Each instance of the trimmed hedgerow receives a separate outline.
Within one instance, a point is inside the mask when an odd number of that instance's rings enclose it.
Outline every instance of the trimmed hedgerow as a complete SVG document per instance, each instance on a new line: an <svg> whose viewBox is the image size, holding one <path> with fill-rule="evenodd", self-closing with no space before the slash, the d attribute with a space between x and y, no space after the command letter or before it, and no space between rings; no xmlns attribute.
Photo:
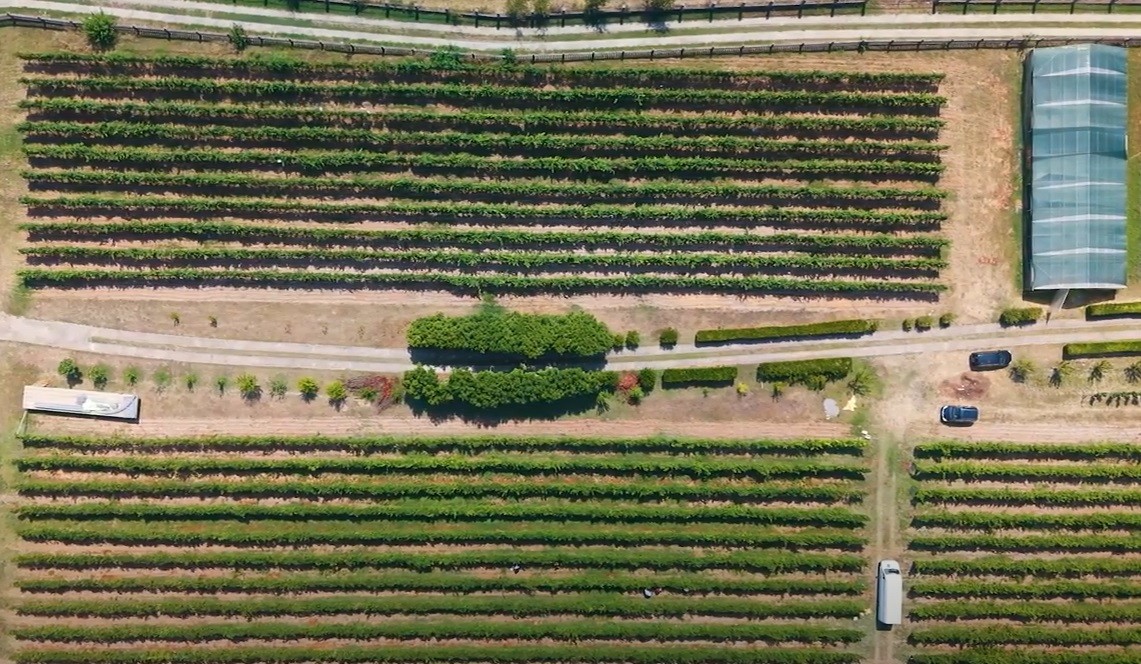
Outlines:
<svg viewBox="0 0 1141 664"><path fill-rule="evenodd" d="M736 379L738 371L736 367L725 366L717 367L673 369L663 370L661 379L663 387L712 386L728 386Z"/></svg>
<svg viewBox="0 0 1141 664"><path fill-rule="evenodd" d="M804 384L811 385L815 383L839 380L848 375L852 369L852 358L833 358L827 359L767 363L760 364L757 369L757 380L761 382L782 382L792 384Z"/></svg>
<svg viewBox="0 0 1141 664"><path fill-rule="evenodd" d="M602 356L610 349L612 333L604 324L585 312L575 311L562 315L529 314L499 311L484 311L471 316L451 317L439 314L418 319L412 322L407 334L408 345L413 349L438 351L484 353L503 358L537 359L542 357L579 358Z"/></svg>
<svg viewBox="0 0 1141 664"><path fill-rule="evenodd" d="M779 326L772 326L753 328L735 328L697 331L695 343L720 343L740 341L753 341L808 337L843 335L859 335L873 333L879 325L876 321L855 319L801 325Z"/></svg>

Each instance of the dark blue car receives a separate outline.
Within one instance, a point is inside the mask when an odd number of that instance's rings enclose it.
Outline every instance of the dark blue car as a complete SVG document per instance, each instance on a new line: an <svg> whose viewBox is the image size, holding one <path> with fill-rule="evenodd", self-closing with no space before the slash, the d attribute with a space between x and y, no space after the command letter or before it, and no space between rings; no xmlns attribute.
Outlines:
<svg viewBox="0 0 1141 664"><path fill-rule="evenodd" d="M1006 367L1012 362L1012 356L1010 352L1005 350L996 350L992 351L987 351L971 353L969 357L970 370L979 371L1001 369Z"/></svg>
<svg viewBox="0 0 1141 664"><path fill-rule="evenodd" d="M978 420L979 416L979 408L972 406L964 406L946 405L941 408L940 413L940 421L945 424L954 425L962 425L966 426L972 424Z"/></svg>

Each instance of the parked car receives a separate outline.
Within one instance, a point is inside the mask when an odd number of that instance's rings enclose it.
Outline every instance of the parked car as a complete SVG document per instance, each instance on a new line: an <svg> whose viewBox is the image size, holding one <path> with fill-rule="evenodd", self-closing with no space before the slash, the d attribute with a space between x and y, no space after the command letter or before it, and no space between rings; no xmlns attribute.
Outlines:
<svg viewBox="0 0 1141 664"><path fill-rule="evenodd" d="M878 565L877 582L877 602L876 619L883 626L899 625L902 621L903 586L901 567L896 560L881 560Z"/></svg>
<svg viewBox="0 0 1141 664"><path fill-rule="evenodd" d="M958 425L970 425L977 421L979 417L979 408L972 406L967 406L945 405L940 409L940 421L945 424Z"/></svg>
<svg viewBox="0 0 1141 664"><path fill-rule="evenodd" d="M982 371L1006 368L1012 362L1012 357L1011 352L1004 350L975 352L970 354L969 359L970 369L974 371Z"/></svg>

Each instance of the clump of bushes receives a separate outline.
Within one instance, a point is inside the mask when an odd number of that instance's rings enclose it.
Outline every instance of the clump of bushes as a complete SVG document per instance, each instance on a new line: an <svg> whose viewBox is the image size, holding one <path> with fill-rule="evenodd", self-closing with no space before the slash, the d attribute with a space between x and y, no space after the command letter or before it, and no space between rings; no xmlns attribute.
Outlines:
<svg viewBox="0 0 1141 664"><path fill-rule="evenodd" d="M671 369L664 370L661 377L663 388L674 388L696 386L705 386L718 387L731 385L736 380L738 371L736 367L728 366L715 367Z"/></svg>
<svg viewBox="0 0 1141 664"><path fill-rule="evenodd" d="M678 343L679 337L678 331L675 328L669 327L659 331L659 345L665 349L672 349Z"/></svg>
<svg viewBox="0 0 1141 664"><path fill-rule="evenodd" d="M1004 327L1019 326L1032 324L1036 322L1041 318L1043 311L1041 307L1014 307L1005 309L1000 315L998 322Z"/></svg>
<svg viewBox="0 0 1141 664"><path fill-rule="evenodd" d="M418 319L410 325L407 335L408 346L414 350L477 353L491 355L504 360L519 360L588 358L602 356L613 347L626 345L626 338L619 335L613 335L605 325L589 314L577 311L562 315L525 314L489 307L471 316L450 317L440 314Z"/></svg>
<svg viewBox="0 0 1141 664"><path fill-rule="evenodd" d="M851 358L833 358L828 359L764 363L760 364L757 369L757 378L759 382L791 384L799 384L815 390L822 389L828 382L844 379L852 370L853 362Z"/></svg>

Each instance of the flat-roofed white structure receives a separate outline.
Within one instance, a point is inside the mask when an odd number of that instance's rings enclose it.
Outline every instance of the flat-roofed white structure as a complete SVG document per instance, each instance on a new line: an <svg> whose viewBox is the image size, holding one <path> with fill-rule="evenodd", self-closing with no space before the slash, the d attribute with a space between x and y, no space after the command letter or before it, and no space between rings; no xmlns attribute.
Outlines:
<svg viewBox="0 0 1141 664"><path fill-rule="evenodd" d="M74 415L81 415L122 420L137 420L139 415L139 398L135 395L35 386L25 386L23 396L23 408L27 411Z"/></svg>

